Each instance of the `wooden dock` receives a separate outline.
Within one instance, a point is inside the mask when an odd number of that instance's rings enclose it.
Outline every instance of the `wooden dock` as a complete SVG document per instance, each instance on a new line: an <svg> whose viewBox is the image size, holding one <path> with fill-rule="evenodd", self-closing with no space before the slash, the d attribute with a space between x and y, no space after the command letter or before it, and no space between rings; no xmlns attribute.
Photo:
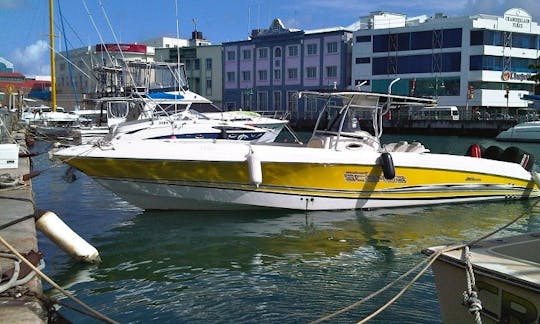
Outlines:
<svg viewBox="0 0 540 324"><path fill-rule="evenodd" d="M31 170L30 157L18 157L18 168L0 168L0 175L9 175L13 179L19 179L18 183L0 186L0 236L20 253L25 254L31 251L38 252L38 244L34 217L35 207L31 180L22 181L22 176L28 174ZM41 278L35 274L28 282L11 288L0 291L0 323L45 323L47 319L47 310L41 301L35 296L42 293ZM0 258L0 272L4 275L10 275L10 269L14 268L14 259L6 256L5 254L12 254L7 247L0 243L0 250L3 254ZM26 148L24 133L11 134L9 136L14 138L22 148ZM23 276L25 265L20 262L21 272L18 278ZM8 279L3 277L0 286L7 286Z"/></svg>

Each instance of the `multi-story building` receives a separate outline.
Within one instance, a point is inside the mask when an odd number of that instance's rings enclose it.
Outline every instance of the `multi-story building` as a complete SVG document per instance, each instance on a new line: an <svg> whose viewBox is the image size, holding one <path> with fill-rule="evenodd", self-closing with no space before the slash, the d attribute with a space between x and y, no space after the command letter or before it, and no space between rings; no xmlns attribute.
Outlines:
<svg viewBox="0 0 540 324"><path fill-rule="evenodd" d="M540 45L539 40L540 28L528 13L521 9L509 9L502 17L486 15L450 18L440 14L430 18L424 16L407 19L404 15L381 12L376 12L360 19L360 28L354 32L354 40L352 54L352 83L356 86L362 84L361 89L387 93L390 82L396 78L401 78L392 88L392 93L434 97L439 99L440 105L456 105L465 113L480 112L486 115L503 114L515 114L517 108L528 107L528 102L520 98L524 95L534 92L534 82L528 79L533 73L529 66L538 62Z"/></svg>
<svg viewBox="0 0 540 324"><path fill-rule="evenodd" d="M313 118L316 109L305 107L303 101L299 101L297 94L300 90L327 88L344 89L350 85L351 38L353 32L342 27L317 30L309 30L286 29L279 19L275 19L267 30L254 30L248 40L223 43L223 104L228 109L240 109L262 111L286 111L292 113L294 118Z"/></svg>
<svg viewBox="0 0 540 324"><path fill-rule="evenodd" d="M212 101L218 106L222 106L222 45L211 45L211 43L204 39L202 33L198 31L194 31L191 38L186 46L173 48L165 47L155 49L155 60L166 62L180 62L185 64L186 75L190 90L203 96Z"/></svg>

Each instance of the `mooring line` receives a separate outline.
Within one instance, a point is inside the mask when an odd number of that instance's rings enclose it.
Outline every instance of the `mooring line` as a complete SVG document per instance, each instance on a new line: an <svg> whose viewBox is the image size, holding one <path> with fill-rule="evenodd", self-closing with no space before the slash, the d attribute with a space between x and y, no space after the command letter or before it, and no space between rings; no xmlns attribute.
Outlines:
<svg viewBox="0 0 540 324"><path fill-rule="evenodd" d="M481 241L486 239L507 228L518 221L518 220L531 213L533 208L537 206L540 202L540 199L536 199L536 201L525 211L515 218L506 224L479 238L471 241L467 243L450 246L437 251L428 258L423 260L405 273L393 281L377 291L358 301L352 304L330 314L315 320L309 323L318 323L327 320L352 309L360 305L390 288L422 266L424 263L428 262L413 279L409 282L393 297L386 303L374 312L358 322L359 324L367 322L379 314L391 305L409 289L429 268L438 257L444 253L455 250L461 249L476 244Z"/></svg>
<svg viewBox="0 0 540 324"><path fill-rule="evenodd" d="M71 294L62 288L24 257L1 236L0 237L0 242L5 246L16 256L33 270L37 274L46 281L52 286L61 292L67 297L84 308L86 310L91 313L98 318L103 321L109 323L117 324L118 322L115 321L95 310Z"/></svg>

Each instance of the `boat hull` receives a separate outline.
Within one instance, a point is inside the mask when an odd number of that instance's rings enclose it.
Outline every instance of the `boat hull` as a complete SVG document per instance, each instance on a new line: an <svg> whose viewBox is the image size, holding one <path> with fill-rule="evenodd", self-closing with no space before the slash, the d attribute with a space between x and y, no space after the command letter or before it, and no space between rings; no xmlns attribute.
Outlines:
<svg viewBox="0 0 540 324"><path fill-rule="evenodd" d="M499 133L496 137L496 141L509 142L523 142L540 143L540 122L536 121L526 122L517 125Z"/></svg>
<svg viewBox="0 0 540 324"><path fill-rule="evenodd" d="M145 145L147 159L130 153L145 143L135 141L110 148L102 148L87 146L69 148L56 153L59 158L88 175L129 202L144 209L221 209L278 208L301 210L363 209L425 205L459 202L517 199L540 196L539 189L528 172L518 164L470 157L436 154L392 153L396 176L392 179L386 179L381 165L379 152L339 151L291 146L269 145L253 145L232 141L167 140L157 141L151 146Z"/></svg>

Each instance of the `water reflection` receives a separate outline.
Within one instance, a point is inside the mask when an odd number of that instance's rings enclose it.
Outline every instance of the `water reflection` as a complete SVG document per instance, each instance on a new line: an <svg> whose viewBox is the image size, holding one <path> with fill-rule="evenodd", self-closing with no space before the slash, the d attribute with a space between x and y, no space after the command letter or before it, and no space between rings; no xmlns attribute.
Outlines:
<svg viewBox="0 0 540 324"><path fill-rule="evenodd" d="M438 206L368 211L319 212L301 213L282 211L250 212L219 212L145 211L133 216L127 221L114 224L107 230L92 239L101 254L104 263L96 267L71 263L54 277L62 284L73 284L79 273L84 272L83 282L73 287L83 299L93 301L98 308L111 316L137 322L156 318L169 323L181 318L187 321L237 321L288 322L309 321L354 302L380 288L423 259L420 250L429 246L474 239L524 213L525 217L510 229L515 232L539 230L538 209L530 211L533 201ZM381 321L407 320L420 323L440 322L432 278L428 275L415 286L406 300L398 302L387 314L381 315ZM335 320L348 322L360 319L386 300L386 294L368 306L344 314ZM414 304L426 304L420 310Z"/></svg>
<svg viewBox="0 0 540 324"><path fill-rule="evenodd" d="M50 170L32 181L39 208L54 210L71 227L99 250L104 263L96 266L75 263L46 239L40 238L39 247L46 252L47 270L54 280L76 292L78 297L109 316L122 322L275 322L286 323L307 322L346 306L376 291L424 259L420 251L426 247L475 239L523 214L527 216L500 235L540 230L539 207L531 208L535 201L449 205L367 211L315 212L265 211L224 212L192 211L143 211L130 205L80 173L76 173L77 180L71 183L63 181L67 167ZM399 322L433 323L441 322L433 280L429 272L401 299L374 322ZM394 290L368 304L335 318L334 322L350 322L359 320L385 302ZM438 146L461 153L470 142L450 140ZM70 320L79 323L94 322L83 316L64 310ZM35 169L44 169L51 164L41 156L36 159ZM429 138L433 143L429 147L433 149L439 139Z"/></svg>

